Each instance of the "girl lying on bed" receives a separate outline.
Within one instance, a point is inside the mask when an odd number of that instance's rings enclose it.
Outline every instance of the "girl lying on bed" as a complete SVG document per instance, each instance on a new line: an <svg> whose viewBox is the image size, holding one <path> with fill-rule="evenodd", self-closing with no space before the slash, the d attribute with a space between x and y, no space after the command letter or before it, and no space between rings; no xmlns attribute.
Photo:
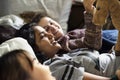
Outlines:
<svg viewBox="0 0 120 80"><path fill-rule="evenodd" d="M80 65L74 67L84 66L85 70L86 71L94 74L111 77L112 76L115 74L116 70L118 70L120 66L119 67L120 62L119 60L119 56L117 56L115 52L114 47L112 49L108 54L103 54L99 55L99 51L98 53L95 49L99 48L101 45L101 32L102 28L101 26L97 26L92 23L92 13L87 13L90 11L88 10L84 13L85 15L86 24L85 37L82 38L83 42L80 45L84 44L83 45L89 49L82 49L73 50L67 53L59 53L60 48L61 49L65 49L56 41L55 35L51 32L51 33L45 28L40 27L40 26L35 23L33 23L27 24L22 27L19 32L19 36L20 36L26 39L33 48L36 53L37 56L40 61L43 62L47 60L49 58L53 58L49 60L47 64L50 66L56 66L53 68L57 68L59 67L54 65L59 64L57 61L60 61L61 64L61 60L64 63L62 66L65 64L70 64L70 62L73 67L75 63ZM94 0L83 0L85 1L84 5L87 5L87 2L92 5L88 8L93 9L93 6ZM52 72L55 72L54 75L58 76L55 70L51 67L50 69L54 71ZM59 57L55 57L56 54L61 54L56 56L58 56ZM58 59L55 58L58 58L60 57L62 58ZM60 70L61 69L56 69L56 70ZM47 19L49 19L48 17ZM67 59L66 57L67 55ZM65 67L67 67L66 65Z"/></svg>
<svg viewBox="0 0 120 80"><path fill-rule="evenodd" d="M61 80L57 78L56 79L54 78L52 73L50 72L49 67L38 62L37 58L34 55L34 53L31 47L27 42L25 39L21 38L15 38L8 40L4 42L0 45L0 52L1 50L0 55L0 80ZM82 74L73 78L75 79L71 79L74 80L86 80L90 79L92 80L94 79L99 80L97 79L105 80L109 80L109 78L99 76L95 75L85 72L84 71L82 67L79 67L79 69L78 74ZM117 72L118 74L120 73L118 72ZM75 75L77 74L72 74ZM69 79L64 79L67 80ZM60 74L59 76L61 76Z"/></svg>

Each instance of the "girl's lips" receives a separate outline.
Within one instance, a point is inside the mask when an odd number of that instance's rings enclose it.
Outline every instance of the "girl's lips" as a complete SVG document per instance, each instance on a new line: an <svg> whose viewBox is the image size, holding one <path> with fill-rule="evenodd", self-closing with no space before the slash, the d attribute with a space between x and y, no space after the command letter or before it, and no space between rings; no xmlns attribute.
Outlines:
<svg viewBox="0 0 120 80"><path fill-rule="evenodd" d="M52 34L55 35L57 34L59 30L57 30L57 31Z"/></svg>
<svg viewBox="0 0 120 80"><path fill-rule="evenodd" d="M53 41L52 44L52 45L56 45L57 43L57 41Z"/></svg>
<svg viewBox="0 0 120 80"><path fill-rule="evenodd" d="M59 30L58 30L54 33L53 34L56 40L57 36L57 35L59 31Z"/></svg>

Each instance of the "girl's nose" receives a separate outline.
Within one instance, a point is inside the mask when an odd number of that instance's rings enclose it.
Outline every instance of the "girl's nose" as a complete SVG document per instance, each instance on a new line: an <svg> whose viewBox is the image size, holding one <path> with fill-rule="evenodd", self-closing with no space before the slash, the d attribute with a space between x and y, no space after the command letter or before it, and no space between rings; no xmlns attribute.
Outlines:
<svg viewBox="0 0 120 80"><path fill-rule="evenodd" d="M56 32L57 28L57 27L53 25L49 25L50 30L52 33Z"/></svg>
<svg viewBox="0 0 120 80"><path fill-rule="evenodd" d="M47 35L49 39L53 39L54 37L55 36L51 33L47 33L46 35Z"/></svg>

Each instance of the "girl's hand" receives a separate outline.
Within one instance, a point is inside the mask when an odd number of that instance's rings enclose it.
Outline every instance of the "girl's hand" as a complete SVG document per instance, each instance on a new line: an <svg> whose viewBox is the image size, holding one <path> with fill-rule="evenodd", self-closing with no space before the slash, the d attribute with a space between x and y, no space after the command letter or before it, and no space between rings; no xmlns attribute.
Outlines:
<svg viewBox="0 0 120 80"><path fill-rule="evenodd" d="M96 0L83 0L83 4L86 11L89 13L93 14L93 13L95 6L93 5L95 1Z"/></svg>

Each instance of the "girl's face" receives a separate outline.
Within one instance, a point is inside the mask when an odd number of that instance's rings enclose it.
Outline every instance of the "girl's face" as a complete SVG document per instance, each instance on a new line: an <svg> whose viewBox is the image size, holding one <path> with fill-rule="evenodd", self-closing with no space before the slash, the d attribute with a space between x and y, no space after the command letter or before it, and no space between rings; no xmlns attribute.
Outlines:
<svg viewBox="0 0 120 80"><path fill-rule="evenodd" d="M41 64L36 60L34 58L33 63L33 69L32 74L33 80L56 80L52 75L50 71L49 67Z"/></svg>
<svg viewBox="0 0 120 80"><path fill-rule="evenodd" d="M54 35L50 33L49 33L43 28L39 26L34 26L33 28L35 32L35 40L37 47L38 50L42 52L48 57L52 57L57 53L60 48L61 50L61 48L60 44L56 41L55 42Z"/></svg>
<svg viewBox="0 0 120 80"><path fill-rule="evenodd" d="M24 67L26 71L27 70L30 75L31 79L29 80L56 80L52 75L50 70L48 66L43 65L40 63L39 62L36 57L34 57L30 56L27 52L27 54L25 53L27 57L27 59L25 56L21 58L22 57L19 58L21 65L22 63L23 69ZM28 67L32 64L32 68ZM28 60L28 58L29 58L29 59Z"/></svg>
<svg viewBox="0 0 120 80"><path fill-rule="evenodd" d="M41 18L41 19L38 24L39 24L39 26L43 27L46 31L53 34L56 40L57 40L62 36L64 35L63 31L61 27L57 22L52 19L48 17L45 17Z"/></svg>

